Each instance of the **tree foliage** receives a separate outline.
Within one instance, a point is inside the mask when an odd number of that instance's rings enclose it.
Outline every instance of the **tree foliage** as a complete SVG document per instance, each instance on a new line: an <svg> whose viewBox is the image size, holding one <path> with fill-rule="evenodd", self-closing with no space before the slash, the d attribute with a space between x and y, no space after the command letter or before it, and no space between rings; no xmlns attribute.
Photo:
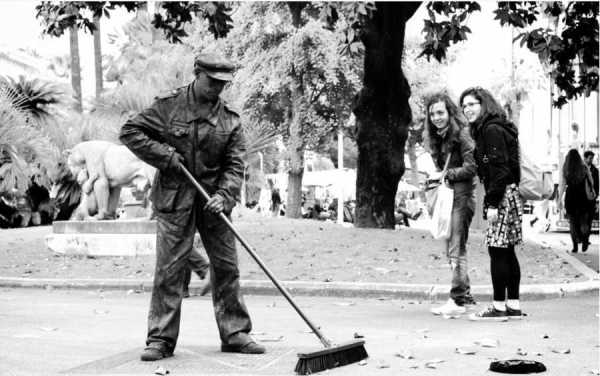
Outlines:
<svg viewBox="0 0 600 376"><path fill-rule="evenodd" d="M24 193L33 181L42 186L49 187L50 183L44 171L51 166L56 151L43 133L28 120L31 115L20 108L21 102L25 100L18 96L4 86L0 86L0 193Z"/></svg>
<svg viewBox="0 0 600 376"><path fill-rule="evenodd" d="M21 74L16 80L11 77L0 77L0 85L13 101L14 105L28 116L40 121L46 120L51 115L50 110L51 105L60 103L63 94L56 86L51 83L42 81L38 79L28 79Z"/></svg>
<svg viewBox="0 0 600 376"><path fill-rule="evenodd" d="M554 99L554 105L560 108L570 100L582 95L588 96L591 91L598 91L598 2L499 2L494 16L502 25L508 25L525 30L515 38L515 42L520 42L521 47L525 46L539 57L541 63L549 66L551 76L558 89L557 95ZM427 4L429 20L425 20L424 29L426 39L423 45L423 54L428 57L432 56L440 62L445 56L445 52L450 45L467 39L470 30L465 24L468 19L468 15L481 9L477 3L465 2L433 2ZM554 18L555 28L537 27L536 24L542 16ZM446 18L439 21L440 15Z"/></svg>
<svg viewBox="0 0 600 376"><path fill-rule="evenodd" d="M559 90L553 104L560 108L569 100L582 95L589 96L592 90L598 92L598 67L599 61L598 14L599 4L595 2L571 2L567 3L555 2L542 3L528 2L500 2L495 14L501 25L510 25L522 29L534 26L535 22L539 20L541 15L554 19L555 28L534 27L521 33L515 38L515 42L520 41L520 47L525 46L539 57L540 62L551 66L551 76Z"/></svg>

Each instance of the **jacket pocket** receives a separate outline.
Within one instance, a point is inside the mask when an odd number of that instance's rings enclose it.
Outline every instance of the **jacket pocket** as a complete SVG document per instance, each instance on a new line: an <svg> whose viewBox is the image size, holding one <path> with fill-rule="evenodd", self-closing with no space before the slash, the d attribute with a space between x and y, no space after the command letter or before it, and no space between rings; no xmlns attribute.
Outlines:
<svg viewBox="0 0 600 376"><path fill-rule="evenodd" d="M208 141L209 143L208 150L209 160L209 164L216 164L221 160L224 155L227 143L231 134L230 132L218 131L214 131L209 133Z"/></svg>
<svg viewBox="0 0 600 376"><path fill-rule="evenodd" d="M180 182L174 178L169 178L165 177L159 177L156 179L157 183L153 187L151 196L151 200L157 212L169 213L174 211L177 195L180 188Z"/></svg>

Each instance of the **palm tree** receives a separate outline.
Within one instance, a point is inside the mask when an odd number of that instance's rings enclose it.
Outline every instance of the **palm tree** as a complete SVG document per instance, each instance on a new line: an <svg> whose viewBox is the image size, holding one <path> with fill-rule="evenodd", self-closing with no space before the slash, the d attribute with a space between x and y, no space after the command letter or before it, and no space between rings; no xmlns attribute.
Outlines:
<svg viewBox="0 0 600 376"><path fill-rule="evenodd" d="M53 84L36 79L27 80L22 74L16 80L11 77L0 77L0 86L3 87L13 100L13 104L26 116L26 120L32 118L39 122L47 121L51 115L50 110L51 105L60 103L62 98L63 93Z"/></svg>
<svg viewBox="0 0 600 376"><path fill-rule="evenodd" d="M27 114L19 108L20 99L0 85L0 193L25 192L33 179L43 179L39 183L48 187L49 183L39 171L51 166L53 162L54 149L47 138L42 133L27 122Z"/></svg>
<svg viewBox="0 0 600 376"><path fill-rule="evenodd" d="M100 19L100 15L94 14L93 21L95 28L94 32L93 30L94 49L95 77L96 77L95 93L97 100L101 97L103 89L103 82L102 61L101 42Z"/></svg>

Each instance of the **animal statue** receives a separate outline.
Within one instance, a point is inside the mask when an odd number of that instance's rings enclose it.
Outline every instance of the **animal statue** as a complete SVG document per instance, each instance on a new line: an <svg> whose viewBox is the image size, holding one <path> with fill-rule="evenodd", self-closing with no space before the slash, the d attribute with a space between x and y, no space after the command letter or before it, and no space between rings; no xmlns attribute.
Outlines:
<svg viewBox="0 0 600 376"><path fill-rule="evenodd" d="M153 181L156 170L138 158L125 146L106 141L93 140L79 143L65 153L67 160L67 168L76 179L82 190L81 201L70 219L81 220L93 220L114 219L122 187L134 186L137 191L145 192L149 190Z"/></svg>

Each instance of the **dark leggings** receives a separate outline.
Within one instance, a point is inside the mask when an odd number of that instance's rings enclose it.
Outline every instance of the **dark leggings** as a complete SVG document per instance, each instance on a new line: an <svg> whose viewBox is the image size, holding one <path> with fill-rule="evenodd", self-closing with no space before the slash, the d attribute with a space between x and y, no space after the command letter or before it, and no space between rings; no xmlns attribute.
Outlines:
<svg viewBox="0 0 600 376"><path fill-rule="evenodd" d="M520 272L520 268L514 247L512 245L507 248L488 247L488 251L490 255L490 265L493 288L493 301L505 301L506 298L511 299L519 299Z"/></svg>

